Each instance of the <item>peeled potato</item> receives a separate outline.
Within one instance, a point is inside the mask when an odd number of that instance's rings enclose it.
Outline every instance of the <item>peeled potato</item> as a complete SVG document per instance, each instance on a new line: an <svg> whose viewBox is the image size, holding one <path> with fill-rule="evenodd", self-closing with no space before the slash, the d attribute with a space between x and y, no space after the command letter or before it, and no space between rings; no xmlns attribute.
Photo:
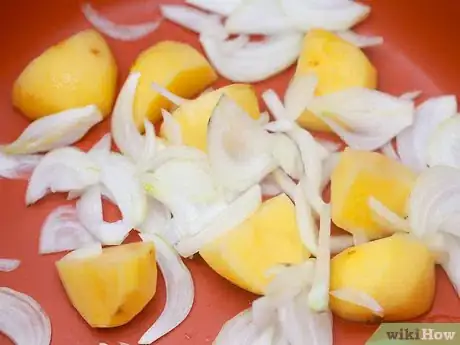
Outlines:
<svg viewBox="0 0 460 345"><path fill-rule="evenodd" d="M183 43L171 41L164 41L154 45L140 54L131 69L132 72L140 72L141 76L135 97L134 106L134 118L138 128L143 129L144 123L144 119L148 119L153 122L158 122L161 118L161 108L169 109L172 103L151 88L152 82L159 84L180 97L190 98L200 93L217 79L217 75L214 70L203 55L189 45Z"/></svg>
<svg viewBox="0 0 460 345"><path fill-rule="evenodd" d="M153 243L146 242L142 243L134 243L103 249L102 254L80 258L70 254L59 260L56 264L59 275L69 298L73 305L90 326L103 328L114 327L126 324L140 312L155 295L157 280L157 269L155 257L155 249Z"/></svg>
<svg viewBox="0 0 460 345"><path fill-rule="evenodd" d="M302 51L298 63L296 71L296 75L314 73L318 78L318 85L316 91L316 95L322 95L353 87L377 88L377 71L361 49L348 42L331 32L320 29L315 29L310 31L305 37ZM298 120L299 124L307 129L321 131L332 131L327 124L310 112L307 111L302 114Z"/></svg>
<svg viewBox="0 0 460 345"><path fill-rule="evenodd" d="M376 300L383 309L383 319L387 321L402 321L411 319L421 315L430 309L435 295L435 265L434 258L425 245L420 242L411 235L397 235L349 248L332 259L330 287L331 291L347 288L364 293ZM331 296L330 307L335 314L345 319L353 321L377 321L381 319L367 309Z"/></svg>
<svg viewBox="0 0 460 345"><path fill-rule="evenodd" d="M22 72L14 84L12 99L14 105L32 120L68 109L94 104L99 107L103 115L107 116L111 110L115 95L117 78L117 66L109 47L101 35L93 30L85 30L51 47L31 62Z"/></svg>
<svg viewBox="0 0 460 345"><path fill-rule="evenodd" d="M210 117L221 96L225 94L233 100L253 118L255 119L259 118L260 114L257 96L252 86L244 84L233 84L205 94L193 100L187 102L174 111L173 115L180 125L182 134L183 144L207 151L207 128Z"/></svg>

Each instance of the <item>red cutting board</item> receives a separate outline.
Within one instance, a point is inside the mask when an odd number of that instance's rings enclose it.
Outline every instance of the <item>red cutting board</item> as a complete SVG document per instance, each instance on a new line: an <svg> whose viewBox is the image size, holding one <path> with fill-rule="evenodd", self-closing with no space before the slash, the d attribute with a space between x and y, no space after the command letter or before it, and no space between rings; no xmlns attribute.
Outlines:
<svg viewBox="0 0 460 345"><path fill-rule="evenodd" d="M460 95L460 46L457 41L460 34L460 2L448 0L368 0L373 9L371 16L357 29L362 33L381 35L385 38L384 46L366 50L379 72L379 87L384 91L398 95L408 91L423 90L423 98L446 93ZM157 297L128 325L113 330L99 330L88 327L67 300L53 265L63 254L38 256L38 240L41 225L49 212L57 206L66 202L63 195L53 195L27 209L24 202L26 181L0 180L0 257L18 258L23 262L17 271L0 274L0 286L7 286L30 295L42 305L51 319L53 330L52 345L97 345L101 342L116 345L121 341L133 345L158 316L165 302L164 282L160 278ZM9 142L18 136L29 122L11 106L11 93L13 82L27 63L51 45L79 31L91 27L81 13L79 2L67 0L1 0L0 8L0 143ZM186 262L192 273L196 287L195 304L188 319L175 330L158 341L157 345L202 345L211 344L224 322L249 306L256 296L239 289L214 273L199 257ZM167 39L188 42L199 49L197 36L177 26L165 21L156 32L141 40L129 43L107 39L116 57L120 73L119 84L126 78L130 66L140 51L159 41ZM158 17L158 1L152 0L106 1L93 2L100 11L115 21L122 23L134 23ZM439 268L436 300L432 311L421 320L443 322L460 321L460 302L443 271ZM335 345L362 345L377 327L351 323L335 318L334 331ZM281 75L255 86L259 92L270 86L282 94L293 72L292 68ZM90 132L79 146L87 148L109 130L106 121ZM0 345L12 343L0 334ZM218 85L226 85L228 81L220 80ZM163 0L162 3L181 2ZM131 240L138 240L133 234Z"/></svg>

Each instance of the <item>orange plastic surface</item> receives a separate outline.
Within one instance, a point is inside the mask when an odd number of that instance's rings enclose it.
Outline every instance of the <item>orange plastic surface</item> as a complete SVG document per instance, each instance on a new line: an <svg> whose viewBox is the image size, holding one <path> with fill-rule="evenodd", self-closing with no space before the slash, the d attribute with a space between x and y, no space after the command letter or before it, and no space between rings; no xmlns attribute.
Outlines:
<svg viewBox="0 0 460 345"><path fill-rule="evenodd" d="M449 93L460 96L460 55L459 34L460 2L447 0L373 0L368 2L373 8L371 16L358 28L358 32L385 36L385 45L366 50L379 72L379 87L384 91L398 95L408 91L423 90L423 97ZM100 341L113 345L120 341L133 345L158 316L165 302L164 282L160 278L157 296L133 322L117 329L107 330L90 329L68 301L58 278L54 264L63 254L40 256L38 252L38 240L41 225L48 213L58 205L66 203L63 195L49 196L37 204L27 208L24 201L26 182L1 179L0 184L0 257L18 258L23 262L15 272L0 274L0 286L7 286L30 295L38 301L50 316L53 329L52 345L98 345ZM13 82L27 63L51 45L79 31L91 27L81 14L79 2L67 0L2 0L0 6L0 143L9 142L18 136L29 122L11 106L11 93ZM188 319L175 330L158 341L157 345L210 345L225 322L250 305L255 296L238 289L213 272L199 257L186 262L192 272L196 287L195 304ZM107 39L116 57L120 72L119 84L126 78L129 67L139 52L156 42L165 39L185 41L199 48L197 35L165 21L156 32L141 40L129 43ZM94 1L95 6L112 20L122 23L134 23L159 17L158 1L154 0ZM443 271L439 268L436 300L432 310L423 321L460 322L460 301ZM376 328L375 325L354 324L335 318L334 331L335 345L363 345ZM280 76L256 85L258 92L272 86L282 94L293 72L292 68ZM86 136L80 147L87 148L109 130L106 120ZM12 343L0 334L0 345ZM222 86L228 82L222 80L217 83ZM138 240L134 234L131 240Z"/></svg>

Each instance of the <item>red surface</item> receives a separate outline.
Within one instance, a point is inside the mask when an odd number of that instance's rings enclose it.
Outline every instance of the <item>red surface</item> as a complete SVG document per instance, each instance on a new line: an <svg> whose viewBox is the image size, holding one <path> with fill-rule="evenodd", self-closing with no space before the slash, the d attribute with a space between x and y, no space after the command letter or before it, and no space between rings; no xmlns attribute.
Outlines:
<svg viewBox="0 0 460 345"><path fill-rule="evenodd" d="M460 48L458 44L460 9L460 2L449 0L376 0L368 2L374 7L371 17L359 27L360 32L383 35L386 43L381 47L369 49L368 53L379 71L380 89L396 94L421 89L424 97L447 93L460 94ZM18 270L10 273L0 273L0 286L7 286L30 295L38 301L50 316L53 328L53 345L90 345L105 342L111 345L121 341L135 345L141 335L157 317L163 308L165 297L164 284L160 279L157 298L129 325L114 330L96 330L88 327L68 302L58 279L53 263L63 255L38 256L37 252L40 227L47 214L57 205L64 203L64 197L55 195L29 208L24 205L26 181L0 180L0 257L20 258L22 263ZM0 76L0 142L10 142L27 126L27 120L11 107L11 92L13 81L30 60L54 43L90 26L79 11L79 3L75 1L53 0L2 0L0 7L0 45L1 49ZM189 318L173 332L158 341L158 345L210 345L224 322L249 306L254 296L231 285L208 268L201 259L187 260L196 284L196 301ZM137 42L125 43L107 39L116 57L120 72L120 83L126 76L130 65L140 51L162 39L172 39L189 42L198 48L197 36L165 21L157 32ZM112 19L124 23L137 22L158 16L157 1L153 0L99 1L97 6ZM436 300L432 310L423 320L446 322L460 319L460 302L444 273L439 269ZM350 323L335 318L334 334L336 345L361 345L371 335L376 327ZM282 75L257 86L259 91L269 86L283 92L292 73L292 69ZM102 123L87 136L80 146L87 147L107 131L107 123ZM9 340L0 335L0 344L10 344Z"/></svg>

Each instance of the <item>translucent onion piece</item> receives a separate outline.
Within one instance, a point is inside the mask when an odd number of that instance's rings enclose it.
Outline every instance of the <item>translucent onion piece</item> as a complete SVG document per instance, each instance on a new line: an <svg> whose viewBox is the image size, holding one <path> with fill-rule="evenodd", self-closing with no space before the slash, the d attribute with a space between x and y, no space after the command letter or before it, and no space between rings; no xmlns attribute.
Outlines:
<svg viewBox="0 0 460 345"><path fill-rule="evenodd" d="M282 190L281 188L274 177L273 174L270 174L261 181L260 186L262 191L262 195L264 196L268 196L272 197L280 194L284 192Z"/></svg>
<svg viewBox="0 0 460 345"><path fill-rule="evenodd" d="M259 119L256 120L257 123L259 123L259 125L263 126L267 125L270 121L270 116L268 112L266 111L261 113Z"/></svg>
<svg viewBox="0 0 460 345"><path fill-rule="evenodd" d="M372 213L372 218L378 223L386 229L396 232L410 232L410 226L409 222L392 211L379 201L373 197L370 197L368 203Z"/></svg>
<svg viewBox="0 0 460 345"><path fill-rule="evenodd" d="M107 158L106 164L102 169L100 179L103 186L105 186L112 197L114 202L119 208L122 214L124 224L130 228L136 228L143 223L147 213L147 198L140 180L135 166L125 157L116 153L111 153Z"/></svg>
<svg viewBox="0 0 460 345"><path fill-rule="evenodd" d="M353 239L353 244L354 246L358 246L365 243L369 242L369 238L366 233L366 232L361 229L354 229L354 232L352 237Z"/></svg>
<svg viewBox="0 0 460 345"><path fill-rule="evenodd" d="M276 133L277 132L286 132L292 129L294 125L292 121L284 120L279 120L271 122L270 122L264 126L264 129L270 132Z"/></svg>
<svg viewBox="0 0 460 345"><path fill-rule="evenodd" d="M256 340L260 335L260 332L254 323L253 323L251 310L249 309L242 312L230 320L226 322L216 338L213 343L213 345L253 345Z"/></svg>
<svg viewBox="0 0 460 345"><path fill-rule="evenodd" d="M157 92L162 96L174 104L174 105L179 106L188 101L176 95L164 87L154 82L151 85L152 89Z"/></svg>
<svg viewBox="0 0 460 345"><path fill-rule="evenodd" d="M125 82L119 94L113 110L111 126L111 130L114 141L121 153L127 156L136 162L139 162L140 160L147 161L153 157L143 157L145 142L144 137L140 134L134 121L133 107L134 103L134 98L140 76L140 73L131 73Z"/></svg>
<svg viewBox="0 0 460 345"><path fill-rule="evenodd" d="M315 28L320 28L328 30L347 30L367 17L370 12L370 7L353 1L342 2L343 4L335 6L315 0L281 0L282 7L284 11L291 19L298 29L305 31Z"/></svg>
<svg viewBox="0 0 460 345"><path fill-rule="evenodd" d="M302 158L298 147L294 141L291 138L284 134L279 133L273 135L274 142L273 155L276 161L279 165L288 175L297 180L301 178L304 172L304 168Z"/></svg>
<svg viewBox="0 0 460 345"><path fill-rule="evenodd" d="M317 258L315 266L315 274L313 284L308 296L308 305L314 310L318 312L323 312L328 310L329 298L330 265L330 254L331 256L330 248L331 226L331 212L330 205L328 204L323 207L320 217L319 243L318 245Z"/></svg>
<svg viewBox="0 0 460 345"><path fill-rule="evenodd" d="M299 230L302 242L309 252L316 256L318 252L318 237L316 224L312 212L311 208L308 202L304 193L304 189L302 185L304 182L302 179L297 186L295 191L294 198L297 225Z"/></svg>
<svg viewBox="0 0 460 345"><path fill-rule="evenodd" d="M317 97L310 103L309 110L318 116L331 127L334 132L344 140L347 145L354 149L372 151L384 145L406 128L412 124L413 118L413 103L409 101L399 99L379 91L363 88L356 87ZM336 115L347 128L343 127L330 117L330 113Z"/></svg>
<svg viewBox="0 0 460 345"><path fill-rule="evenodd" d="M353 246L354 244L354 240L353 236L347 235L339 235L335 236L331 236L330 241L331 254L337 254L348 248Z"/></svg>
<svg viewBox="0 0 460 345"><path fill-rule="evenodd" d="M180 145L176 146L169 146L162 150L158 152L150 164L148 170L153 171L157 169L167 162L174 160L187 161L185 160L192 161L207 162L207 158L206 154L202 151L192 147Z"/></svg>
<svg viewBox="0 0 460 345"><path fill-rule="evenodd" d="M445 237L445 241L446 249L448 256L441 261L442 266L448 276L458 295L460 296L460 270L458 269L460 262L460 238L446 234Z"/></svg>
<svg viewBox="0 0 460 345"><path fill-rule="evenodd" d="M200 11L191 7L178 5L161 5L160 7L163 17L196 33L202 33L216 37L220 39L224 39L228 37L228 34L225 30L220 22L221 18L217 16Z"/></svg>
<svg viewBox="0 0 460 345"><path fill-rule="evenodd" d="M322 139L318 139L317 141L327 152L331 153L335 153L341 149L342 145L341 143L336 142Z"/></svg>
<svg viewBox="0 0 460 345"><path fill-rule="evenodd" d="M310 103L313 99L315 90L317 86L318 82L318 78L313 74L307 74L305 75L299 75L294 77L291 81L286 91L284 98L284 104L286 112L286 116L291 120L295 121L307 108Z"/></svg>
<svg viewBox="0 0 460 345"><path fill-rule="evenodd" d="M422 172L419 176L412 190L408 203L408 219L412 233L422 238L428 235L436 233L441 230L460 236L459 226L455 222L447 221L460 213L460 170L454 168L442 166L436 166ZM449 225L454 227L449 229Z"/></svg>
<svg viewBox="0 0 460 345"><path fill-rule="evenodd" d="M85 192L77 203L77 211L78 217L81 222L88 231L104 245L120 245L128 235L131 229L131 227L122 221L117 221L113 223L105 222L103 218L103 212L101 196L101 191L99 186L93 186Z"/></svg>
<svg viewBox="0 0 460 345"><path fill-rule="evenodd" d="M42 227L39 244L39 254L45 254L54 253L78 249L98 242L87 230L78 219L78 215L76 209L71 206L60 206L51 212L46 219Z"/></svg>
<svg viewBox="0 0 460 345"><path fill-rule="evenodd" d="M262 195L260 186L256 185L251 188L231 203L221 212L214 218L212 222L194 236L187 237L181 240L176 246L177 251L184 257L189 257L197 252L206 244L212 241L222 234L236 227L250 217L258 208L262 202Z"/></svg>
<svg viewBox="0 0 460 345"><path fill-rule="evenodd" d="M136 166L139 172L144 172L148 170L152 162L158 151L157 144L157 138L155 134L155 129L152 123L145 119L144 124L145 132L144 141L144 145L141 157L136 163Z"/></svg>
<svg viewBox="0 0 460 345"><path fill-rule="evenodd" d="M284 14L279 0L245 0L231 14L227 19L225 25L226 30L232 34L256 34L267 35L283 33L295 30L290 18ZM258 19L261 13L263 13L264 19L259 21Z"/></svg>
<svg viewBox="0 0 460 345"><path fill-rule="evenodd" d="M96 105L92 105L80 108L75 108L40 118L31 123L18 138L12 143L1 148L3 152L11 154L29 154L49 151L58 148L70 145L81 139L93 126L102 121L103 117Z"/></svg>
<svg viewBox="0 0 460 345"><path fill-rule="evenodd" d="M456 97L448 95L429 99L420 105L417 109L413 126L412 126L397 136L397 146L399 155L403 164L407 165L417 171L425 169L427 165L427 158L428 142L430 137L437 127L445 120L454 116L457 111L457 106Z"/></svg>
<svg viewBox="0 0 460 345"><path fill-rule="evenodd" d="M153 234L141 234L143 241L153 241L156 250L157 262L164 278L166 286L166 304L164 309L160 316L150 328L145 333L137 344L150 344L171 331L183 322L188 315L192 307L194 300L194 286L192 277L189 270L184 264L173 248L168 245L162 238Z"/></svg>
<svg viewBox="0 0 460 345"><path fill-rule="evenodd" d="M347 31L341 31L337 33L339 37L360 48L370 47L375 46L381 45L385 42L384 41L383 37L379 36L366 36L358 34L350 30L345 30Z"/></svg>
<svg viewBox="0 0 460 345"><path fill-rule="evenodd" d="M422 93L423 92L419 90L415 90L415 91L406 92L400 96L401 99L410 100L414 100L419 97Z"/></svg>
<svg viewBox="0 0 460 345"><path fill-rule="evenodd" d="M222 49L222 41L213 37L202 35L200 37L200 41L207 56L211 63L216 69L220 75L234 82L255 82L264 80L279 73L293 64L297 59L300 53L303 36L297 33L272 36L261 42L251 42L247 44L241 49L230 54L226 54ZM283 55L278 53L283 51Z"/></svg>
<svg viewBox="0 0 460 345"><path fill-rule="evenodd" d="M392 142L391 141L381 147L381 152L386 156L394 160L398 161L400 160L398 155L396 151L393 146Z"/></svg>
<svg viewBox="0 0 460 345"><path fill-rule="evenodd" d="M332 174L335 168L339 162L341 156L341 152L334 152L336 153L332 153L329 157L324 160L323 161L322 165L323 167L322 171L321 186L321 191L329 184Z"/></svg>
<svg viewBox="0 0 460 345"><path fill-rule="evenodd" d="M163 123L162 128L165 139L172 145L182 145L182 139L181 126L173 116L166 110L162 109L161 111L163 119Z"/></svg>
<svg viewBox="0 0 460 345"><path fill-rule="evenodd" d="M99 13L88 3L84 3L81 8L84 15L89 22L97 29L106 35L112 38L124 41L134 41L143 38L156 30L160 23L160 21L147 22L133 25L128 25L116 24L104 17Z"/></svg>
<svg viewBox="0 0 460 345"><path fill-rule="evenodd" d="M108 133L107 133L97 142L92 147L88 152L88 154L91 158L96 159L101 156L106 157L111 151L111 142L112 138L110 134ZM101 161L97 162L100 163Z"/></svg>
<svg viewBox="0 0 460 345"><path fill-rule="evenodd" d="M279 97L276 92L272 89L267 89L269 90L265 90L262 94L262 98L268 109L276 121L290 120L288 116L285 108L284 105Z"/></svg>
<svg viewBox="0 0 460 345"><path fill-rule="evenodd" d="M51 342L51 324L47 315L38 303L31 297L19 292L6 287L0 287L0 332L4 334L12 340L15 345L49 345Z"/></svg>
<svg viewBox="0 0 460 345"><path fill-rule="evenodd" d="M5 154L0 152L0 177L11 179L16 179L27 178L28 176L34 169L39 163L42 156L38 155L11 155Z"/></svg>
<svg viewBox="0 0 460 345"><path fill-rule="evenodd" d="M0 272L10 272L16 270L19 266L21 262L22 261L15 259L0 259Z"/></svg>
<svg viewBox="0 0 460 345"><path fill-rule="evenodd" d="M89 186L99 182L100 173L99 168L93 160L85 153L74 147L67 147L54 150L45 155L34 170L30 179L26 194L26 204L30 205L42 198L49 192L68 192L74 190L82 190Z"/></svg>
<svg viewBox="0 0 460 345"><path fill-rule="evenodd" d="M272 157L273 143L271 136L266 132L245 112L233 100L223 95L214 110L208 126L208 154L212 172L217 182L227 190L233 192L241 192L258 183L277 167Z"/></svg>
<svg viewBox="0 0 460 345"><path fill-rule="evenodd" d="M343 301L345 301L355 305L363 307L370 310L376 315L382 317L384 316L384 311L380 304L371 296L361 291L350 288L344 288L332 291L329 294Z"/></svg>
<svg viewBox="0 0 460 345"><path fill-rule="evenodd" d="M291 200L295 199L296 188L296 184L295 183L284 171L280 169L276 169L272 174L273 177L283 192L289 196Z"/></svg>
<svg viewBox="0 0 460 345"><path fill-rule="evenodd" d="M186 0L185 2L192 5L205 10L216 13L221 15L226 16L230 15L239 5L243 0Z"/></svg>
<svg viewBox="0 0 460 345"><path fill-rule="evenodd" d="M63 259L67 260L68 259L80 259L92 257L96 257L102 254L102 245L99 243L93 243L77 249L67 254Z"/></svg>
<svg viewBox="0 0 460 345"><path fill-rule="evenodd" d="M455 116L442 122L430 137L427 155L427 162L429 166L443 165L458 168L460 168L460 116Z"/></svg>
<svg viewBox="0 0 460 345"><path fill-rule="evenodd" d="M168 237L169 233L168 232L171 222L172 216L170 211L165 205L158 201L152 198L148 198L148 211L147 216L144 221L139 228L139 232L147 234L157 234L166 239L170 243L175 243L177 239L176 240L172 240Z"/></svg>

